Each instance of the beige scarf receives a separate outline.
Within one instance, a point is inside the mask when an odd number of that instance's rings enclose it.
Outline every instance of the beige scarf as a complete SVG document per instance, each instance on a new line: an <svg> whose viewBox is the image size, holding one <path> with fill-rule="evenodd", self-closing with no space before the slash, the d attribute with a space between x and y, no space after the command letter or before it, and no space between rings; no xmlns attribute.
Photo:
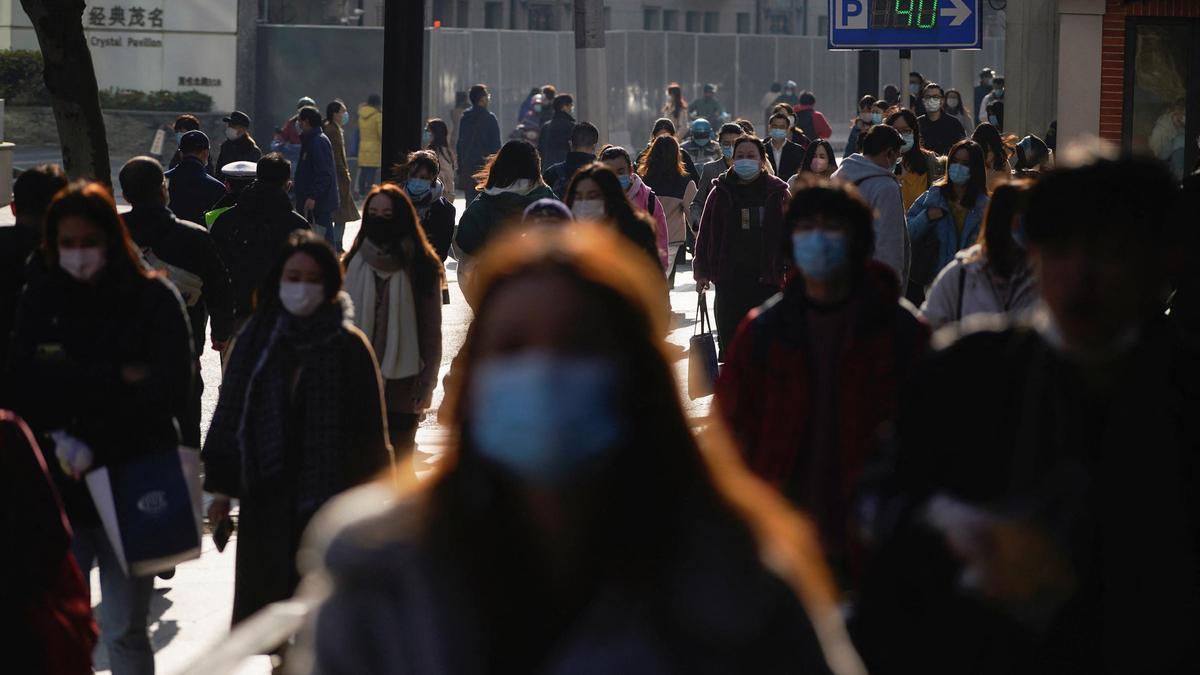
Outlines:
<svg viewBox="0 0 1200 675"><path fill-rule="evenodd" d="M354 255L347 273L344 285L356 308L354 321L374 345L385 344L381 354L377 354L382 375L385 380L398 380L419 375L421 365L415 305L411 281L404 270L382 271L367 263L366 255ZM376 278L387 281L384 301L388 303L385 326L376 326ZM376 329L384 330L382 341L376 338Z"/></svg>

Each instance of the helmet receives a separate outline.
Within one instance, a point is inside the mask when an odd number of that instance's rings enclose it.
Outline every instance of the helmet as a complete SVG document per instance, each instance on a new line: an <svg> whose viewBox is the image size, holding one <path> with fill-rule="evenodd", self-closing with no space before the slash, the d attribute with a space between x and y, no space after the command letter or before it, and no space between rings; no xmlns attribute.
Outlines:
<svg viewBox="0 0 1200 675"><path fill-rule="evenodd" d="M796 82L789 79L786 83L784 88L790 90L795 90L798 86Z"/></svg>
<svg viewBox="0 0 1200 675"><path fill-rule="evenodd" d="M703 87L703 92L707 93L711 92L715 92L716 88L714 84L706 83Z"/></svg>
<svg viewBox="0 0 1200 675"><path fill-rule="evenodd" d="M994 77L995 73L994 69L990 67L985 67L980 71L979 75L981 78L986 77Z"/></svg>
<svg viewBox="0 0 1200 675"><path fill-rule="evenodd" d="M315 101L310 97L305 96L300 98L297 102L296 107L298 109L308 106L315 107L316 105Z"/></svg>
<svg viewBox="0 0 1200 675"><path fill-rule="evenodd" d="M691 123L691 131L693 136L710 136L712 133L712 126L705 118L698 118Z"/></svg>

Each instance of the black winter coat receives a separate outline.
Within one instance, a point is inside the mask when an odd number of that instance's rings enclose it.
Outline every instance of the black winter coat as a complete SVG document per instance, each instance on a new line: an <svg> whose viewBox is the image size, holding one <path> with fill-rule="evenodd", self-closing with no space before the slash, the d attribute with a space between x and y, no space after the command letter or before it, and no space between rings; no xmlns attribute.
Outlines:
<svg viewBox="0 0 1200 675"><path fill-rule="evenodd" d="M296 230L309 230L310 226L304 217L294 211L286 193L280 188L254 183L241 194L235 206L219 216L212 226L211 235L219 255L226 265L231 279L234 317L239 320L247 319L253 311L253 294L284 248L289 234Z"/></svg>
<svg viewBox="0 0 1200 675"><path fill-rule="evenodd" d="M180 444L176 420L185 412L195 373L189 326L180 296L166 280L127 273L120 278L103 270L94 284L80 283L57 268L22 293L6 376L22 384L14 390L13 407L39 436L61 428L85 442L95 454L94 466L115 465L154 453L173 450ZM99 522L84 483L65 477L54 458L52 441L43 438L43 447L59 485L68 512L74 524L88 526ZM142 371L130 378L130 367Z"/></svg>
<svg viewBox="0 0 1200 675"><path fill-rule="evenodd" d="M457 184L460 189L469 190L475 183L473 176L484 164L487 157L497 152L501 146L499 126L495 116L485 108L471 107L463 113L458 125L456 153L459 161L458 169L459 173Z"/></svg>
<svg viewBox="0 0 1200 675"><path fill-rule="evenodd" d="M447 259L454 236L456 210L450 201L443 197L431 203L427 215L422 219L422 225L429 241L443 262Z"/></svg>
<svg viewBox="0 0 1200 675"><path fill-rule="evenodd" d="M8 352L9 340L12 332L20 294L26 283L26 267L29 256L39 245L41 238L39 228L19 225L0 228L0 366ZM0 406L4 405L0 398Z"/></svg>
<svg viewBox="0 0 1200 675"><path fill-rule="evenodd" d="M576 124L575 119L569 114L562 110L554 111L552 119L541 127L541 131L539 139L539 152L541 156L543 166L549 166L566 160L570 147L571 134Z"/></svg>
<svg viewBox="0 0 1200 675"><path fill-rule="evenodd" d="M222 143L215 168L218 173L228 164L240 161L257 162L262 156L261 150L253 140L247 134L232 140L227 140Z"/></svg>
<svg viewBox="0 0 1200 675"><path fill-rule="evenodd" d="M565 195L571 179L580 168L596 161L596 157L591 153L570 151L566 155L564 160L548 166L543 158L543 165L548 167L543 172L543 180L553 191L557 195Z"/></svg>
<svg viewBox="0 0 1200 675"><path fill-rule="evenodd" d="M200 300L187 309L194 342L194 349L197 356L203 353L207 319L211 314L213 324L212 335L215 340L223 342L231 336L233 324L233 301L228 272L208 231L199 225L178 219L169 209L159 206L139 206L122 216L138 248L151 250L157 259L192 273L203 280Z"/></svg>
<svg viewBox="0 0 1200 675"><path fill-rule="evenodd" d="M205 213L227 193L225 185L207 173L204 165L194 157L186 155L179 164L165 174L168 180L170 201L169 207L179 218L196 223L203 223Z"/></svg>

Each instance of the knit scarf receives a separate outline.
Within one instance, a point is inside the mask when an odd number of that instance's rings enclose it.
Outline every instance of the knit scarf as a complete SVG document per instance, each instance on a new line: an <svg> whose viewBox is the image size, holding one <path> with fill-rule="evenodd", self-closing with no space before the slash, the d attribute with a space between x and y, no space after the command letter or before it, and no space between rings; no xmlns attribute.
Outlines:
<svg viewBox="0 0 1200 675"><path fill-rule="evenodd" d="M364 239L362 246L349 263L345 286L357 310L355 321L375 347L382 376L388 380L401 380L420 373L420 354L415 305L411 281L407 272L398 265L394 257L381 252L369 239ZM384 281L382 293L377 293L378 280ZM378 310L381 302L383 311L380 318Z"/></svg>
<svg viewBox="0 0 1200 675"><path fill-rule="evenodd" d="M352 311L344 293L336 301L323 307L310 317L298 318L279 308L256 313L240 334L223 376L221 395L241 402L235 442L241 456L243 484L248 491L281 478L294 485L298 509L302 511L315 508L338 492L342 435L340 408L342 400L341 352L337 344Z"/></svg>

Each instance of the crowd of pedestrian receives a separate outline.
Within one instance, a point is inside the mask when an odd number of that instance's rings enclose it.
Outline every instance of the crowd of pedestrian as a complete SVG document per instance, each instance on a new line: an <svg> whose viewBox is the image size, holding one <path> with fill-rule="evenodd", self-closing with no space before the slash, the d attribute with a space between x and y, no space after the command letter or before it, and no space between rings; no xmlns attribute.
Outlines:
<svg viewBox="0 0 1200 675"><path fill-rule="evenodd" d="M1102 152L1060 168L1043 139L1003 133L1004 79L985 69L971 100L920 75L854 102L844 153L813 93L788 80L763 96L764 136L729 112L710 83L691 102L673 82L644 149L612 145L553 84L531 89L505 142L486 84L471 86L450 115L425 122L420 148L400 158L381 157L382 104L374 94L352 114L345 102L302 99L263 155L244 112L231 112L217 162L195 116L175 120L178 150L167 171L155 157L133 157L118 173L123 214L109 188L44 165L21 173L12 188L16 226L0 229L0 478L11 500L0 521L30 545L6 557L6 602L22 617L20 666L29 672L86 672L98 636L117 675L155 672L147 625L155 577L129 566L144 541L109 524L91 479L189 448L200 449L209 528L220 549L237 521L233 624L299 592L317 604L306 631L280 654L314 672L1070 673L1191 672L1200 617L1200 443L1187 430L1200 399L1191 256L1196 183L1180 184L1160 160ZM715 298L713 407L699 430L685 416L674 375L667 293L689 261L702 315ZM474 319L447 378L439 420L450 428L450 448L424 482L404 462L439 383L449 260ZM200 354L221 352L220 396L207 433L202 435ZM99 567L98 625L88 608L92 567ZM344 252L345 224L362 220Z"/></svg>

